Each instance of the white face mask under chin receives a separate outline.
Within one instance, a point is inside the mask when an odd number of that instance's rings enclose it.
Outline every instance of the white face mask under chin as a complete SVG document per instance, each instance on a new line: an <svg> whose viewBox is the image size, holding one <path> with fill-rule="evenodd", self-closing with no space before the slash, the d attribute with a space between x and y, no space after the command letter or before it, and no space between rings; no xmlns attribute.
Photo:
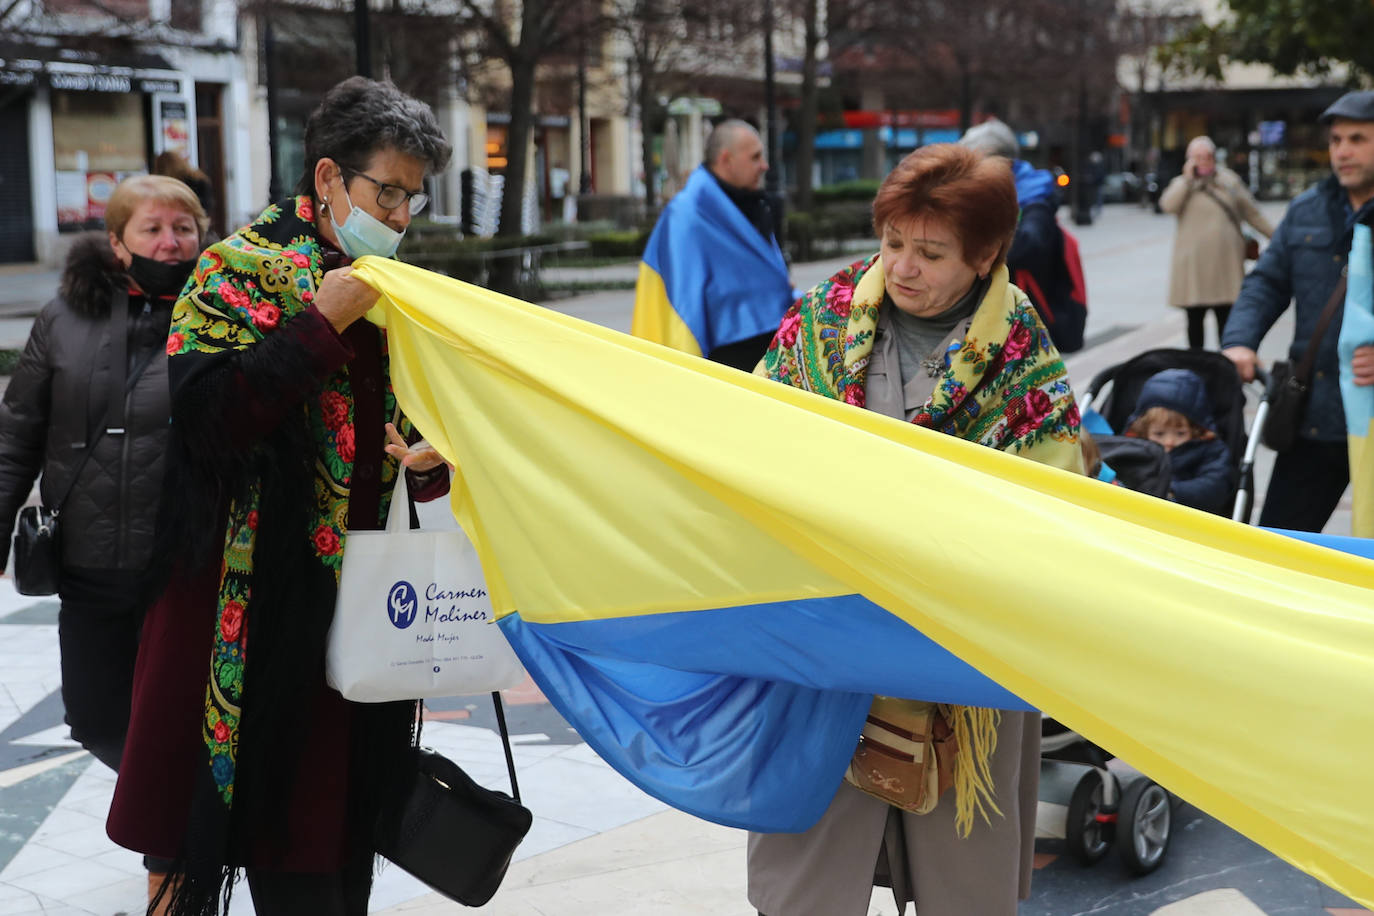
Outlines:
<svg viewBox="0 0 1374 916"><path fill-rule="evenodd" d="M347 217L341 222L335 221L334 226L340 247L349 258L354 259L369 255L389 258L393 256L405 234L405 230L396 231L370 214L354 205L345 188L343 193L350 207ZM331 208L331 218L336 212Z"/></svg>

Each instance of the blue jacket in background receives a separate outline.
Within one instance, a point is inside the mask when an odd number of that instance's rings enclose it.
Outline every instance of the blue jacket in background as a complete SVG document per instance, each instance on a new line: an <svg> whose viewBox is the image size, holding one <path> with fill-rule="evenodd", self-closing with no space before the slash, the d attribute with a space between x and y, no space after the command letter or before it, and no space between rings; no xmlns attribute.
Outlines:
<svg viewBox="0 0 1374 916"><path fill-rule="evenodd" d="M1289 360L1299 362L1315 330L1323 308L1336 287L1345 268L1357 215L1353 212L1347 195L1333 174L1299 196L1291 204L1265 251L1245 280L1222 336L1222 347L1243 346L1255 349L1292 300L1296 302L1295 337L1289 349ZM1339 306L1317 350L1307 408L1300 430L1301 437L1324 442L1345 442L1347 434L1339 386L1337 345L1341 321ZM1361 209L1361 217L1374 208L1374 201Z"/></svg>
<svg viewBox="0 0 1374 916"><path fill-rule="evenodd" d="M1076 310L1071 306L1073 283L1066 268L1063 230L1057 222L1058 192L1053 175L1048 170L1036 169L1023 159L1012 162L1020 212L1018 224L1007 257L1007 265L1013 281L1029 296L1045 323L1055 345L1063 353L1072 353L1083 348L1083 332L1086 316L1080 307ZM1035 283L1026 282L1026 273Z"/></svg>

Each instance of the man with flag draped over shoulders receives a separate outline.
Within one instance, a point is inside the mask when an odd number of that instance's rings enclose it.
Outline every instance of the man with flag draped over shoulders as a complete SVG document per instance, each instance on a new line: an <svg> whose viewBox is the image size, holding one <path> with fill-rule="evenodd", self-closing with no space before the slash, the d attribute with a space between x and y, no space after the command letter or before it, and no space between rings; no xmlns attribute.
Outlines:
<svg viewBox="0 0 1374 916"><path fill-rule="evenodd" d="M771 340L781 318L796 297L775 234L775 212L761 186L768 164L758 132L741 120L726 120L715 127L707 139L705 162L692 173L682 191L666 205L647 244L639 272L631 330L634 335L747 371L755 366Z"/></svg>

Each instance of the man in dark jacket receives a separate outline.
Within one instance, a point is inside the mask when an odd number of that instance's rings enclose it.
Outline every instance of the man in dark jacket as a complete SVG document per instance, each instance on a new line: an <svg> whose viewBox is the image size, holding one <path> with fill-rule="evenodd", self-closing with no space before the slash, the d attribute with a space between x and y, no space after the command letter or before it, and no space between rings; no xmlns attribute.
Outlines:
<svg viewBox="0 0 1374 916"><path fill-rule="evenodd" d="M1222 352L1234 362L1244 381L1254 378L1259 343L1292 301L1296 301L1295 334L1288 356L1295 363L1301 360L1323 312L1345 272L1355 222L1374 219L1374 91L1364 91L1345 94L1322 114L1320 121L1330 125L1329 145L1333 174L1294 200L1258 263L1247 276L1222 336ZM1337 345L1342 317L1339 304L1317 347L1306 408L1294 447L1277 456L1259 521L1262 526L1311 531L1322 530L1349 483L1347 436L1340 391ZM1374 384L1374 346L1357 349L1352 362L1357 384Z"/></svg>

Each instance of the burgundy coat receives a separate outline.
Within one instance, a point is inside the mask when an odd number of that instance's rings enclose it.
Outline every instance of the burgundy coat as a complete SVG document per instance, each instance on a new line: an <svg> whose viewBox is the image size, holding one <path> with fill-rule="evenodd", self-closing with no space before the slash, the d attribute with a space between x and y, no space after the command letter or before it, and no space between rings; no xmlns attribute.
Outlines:
<svg viewBox="0 0 1374 916"><path fill-rule="evenodd" d="M147 614L136 665L130 726L118 781L106 830L115 843L146 854L174 859L181 851L200 768L206 766L202 735L220 569L218 565L174 578ZM336 871L344 866L349 843L347 811L350 792L366 789L350 785L349 748L356 706L321 681L312 697L281 698L281 702L309 702L308 730L301 736L286 826L289 836L270 853L259 843L247 864L276 870L310 872ZM384 388L377 331L361 320L339 336L313 306L292 320L296 338L309 351L305 362L324 378L346 364L355 390L355 419L359 429L383 427L382 393ZM376 449L357 448L347 522L351 530L377 529L381 495L378 484L383 456L381 435ZM412 475L409 485L416 500L430 500L448 491L447 473ZM261 422L273 422L268 408ZM251 430L233 433L251 438Z"/></svg>

